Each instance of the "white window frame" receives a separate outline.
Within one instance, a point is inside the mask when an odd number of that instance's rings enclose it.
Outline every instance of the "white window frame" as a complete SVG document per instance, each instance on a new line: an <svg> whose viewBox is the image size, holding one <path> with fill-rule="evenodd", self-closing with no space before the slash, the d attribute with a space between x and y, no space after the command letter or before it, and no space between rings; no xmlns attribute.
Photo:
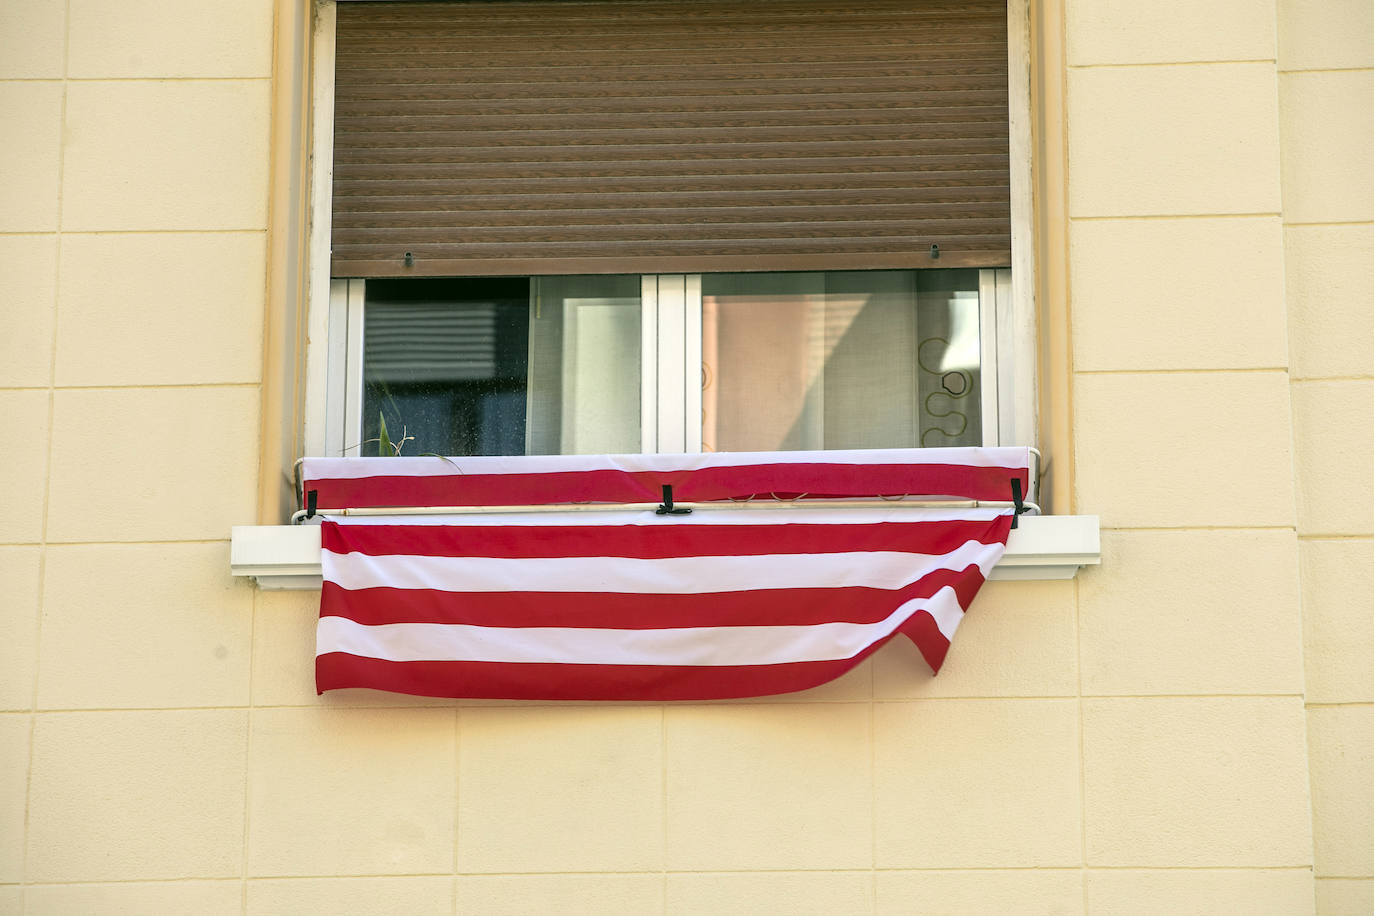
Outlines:
<svg viewBox="0 0 1374 916"><path fill-rule="evenodd" d="M640 451L644 453L700 452L702 447L702 390L694 381L702 376L702 274L641 274L641 330ZM331 279L323 455L334 457L362 455L362 409L365 402L363 375L363 335L367 281L362 279ZM1014 385L1003 370L1015 356L1009 334L999 333L1011 313L1011 272L1007 269L979 270L979 312L980 366L998 368L981 377L981 442L985 445L1016 444L1001 420L1010 412L1003 397Z"/></svg>
<svg viewBox="0 0 1374 916"><path fill-rule="evenodd" d="M315 0L312 54L311 190L304 445L306 455L338 455L342 448L361 442L362 282L330 278L336 0ZM1012 268L995 272L995 281L980 284L985 445L1038 445L1037 336L1034 272L1031 154L1029 0L1008 0L1009 124ZM687 383L686 364L700 361L700 311L687 308L686 289L659 288L657 277L690 275L644 275L644 355L656 355L643 371L641 446L643 452L700 451L700 430L687 420L700 414L700 387ZM662 341L661 322L683 327L683 348L661 353L649 348L650 340Z"/></svg>

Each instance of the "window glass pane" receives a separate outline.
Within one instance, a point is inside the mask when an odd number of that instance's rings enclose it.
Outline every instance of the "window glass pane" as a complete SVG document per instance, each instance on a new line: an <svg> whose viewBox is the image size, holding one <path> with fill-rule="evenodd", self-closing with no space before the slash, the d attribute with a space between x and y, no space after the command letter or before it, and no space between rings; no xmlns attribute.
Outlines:
<svg viewBox="0 0 1374 916"><path fill-rule="evenodd" d="M633 451L639 446L639 282L637 277L583 277L575 278L486 278L367 281L364 327L364 445L353 454L376 454L381 415L385 415L390 440L403 443L400 454L482 455Z"/></svg>
<svg viewBox="0 0 1374 916"><path fill-rule="evenodd" d="M641 285L639 276L534 277L530 308L530 375L527 450L528 454L586 454L631 453L640 451Z"/></svg>
<svg viewBox="0 0 1374 916"><path fill-rule="evenodd" d="M919 445L931 447L980 445L982 441L982 390L979 285L979 270L925 270L916 272L917 304L916 360L918 369Z"/></svg>
<svg viewBox="0 0 1374 916"><path fill-rule="evenodd" d="M981 442L978 283L977 270L723 274L702 276L703 378L703 448L711 450L786 450L967 445Z"/></svg>

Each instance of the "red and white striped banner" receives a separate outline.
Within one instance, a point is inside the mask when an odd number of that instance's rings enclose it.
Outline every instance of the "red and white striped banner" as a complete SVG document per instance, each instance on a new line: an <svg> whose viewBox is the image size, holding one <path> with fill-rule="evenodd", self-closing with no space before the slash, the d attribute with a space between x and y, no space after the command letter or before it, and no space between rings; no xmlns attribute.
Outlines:
<svg viewBox="0 0 1374 916"><path fill-rule="evenodd" d="M757 508L700 510L689 516L659 516L649 509L327 518L322 528L324 582L317 640L317 688L367 687L430 696L530 699L682 700L767 695L814 687L848 671L899 632L910 637L937 672L964 612L1005 548L1012 510L985 508L771 508L761 499ZM558 493L563 500L656 501L661 484L672 484L678 501L805 493L847 498L912 494L1006 501L1012 477L1027 483L1026 449L937 450L586 457L414 459L306 459L305 486L328 508L393 505L401 493L425 495L424 505L511 505L543 502L532 495ZM368 490L369 473L379 479L377 495Z"/></svg>

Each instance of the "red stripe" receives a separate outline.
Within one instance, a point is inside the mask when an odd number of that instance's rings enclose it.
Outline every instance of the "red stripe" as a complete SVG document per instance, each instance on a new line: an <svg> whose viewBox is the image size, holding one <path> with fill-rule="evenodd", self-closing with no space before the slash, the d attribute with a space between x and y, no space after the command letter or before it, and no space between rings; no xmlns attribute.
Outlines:
<svg viewBox="0 0 1374 916"><path fill-rule="evenodd" d="M650 701L722 699L783 693L806 689L836 678L858 662L851 660L750 667L685 667L492 663L488 662L393 662L330 652L316 659L317 691L354 687L367 687L420 696L533 700L635 700Z"/></svg>
<svg viewBox="0 0 1374 916"><path fill-rule="evenodd" d="M603 470L525 474L449 474L429 477L385 476L307 480L304 488L317 490L319 507L456 506L513 505L595 502L652 502L661 499L661 485L673 485L675 499L684 502L776 496L789 499L803 494L820 499L912 495L940 495L983 500L1009 500L1011 478L1018 478L1027 493L1026 468L988 468L946 464L900 465L795 464L752 465L657 472Z"/></svg>
<svg viewBox="0 0 1374 916"><path fill-rule="evenodd" d="M1010 524L1010 515L975 521L922 521L861 524L714 525L678 524L666 518L658 525L482 526L343 525L325 521L322 527L323 548L335 554L453 556L500 558L619 557L651 559L690 556L734 556L794 553L826 553L888 550L945 555L971 540L986 543L1005 543Z"/></svg>
<svg viewBox="0 0 1374 916"><path fill-rule="evenodd" d="M950 642L939 629L934 619L927 613L920 613L913 616L899 628L899 631L909 637L916 646L933 672L938 674L950 647ZM964 600L964 596L961 592L960 597L961 605L966 611L972 598L970 593L968 602ZM977 586L972 591L976 594Z"/></svg>
<svg viewBox="0 0 1374 916"><path fill-rule="evenodd" d="M728 699L788 693L819 686L848 672L885 643L885 638L851 659L754 666L711 666L576 665L544 663L456 662L394 662L335 652L316 657L317 691L362 687L423 696L526 700L615 700L664 701ZM943 658L949 644L930 621L930 632L919 628L917 644L925 658ZM931 619L923 612L916 617Z"/></svg>
<svg viewBox="0 0 1374 916"><path fill-rule="evenodd" d="M396 623L430 623L504 627L577 627L619 629L662 629L684 627L810 625L837 622L870 623L883 620L905 601L928 597L945 587L953 587L961 607L967 608L984 581L977 565L961 570L937 570L896 591L863 587L756 590L745 592L682 594L561 593L523 592L453 593L421 589L372 588L350 591L330 582L323 583L320 616L342 616L368 626Z"/></svg>

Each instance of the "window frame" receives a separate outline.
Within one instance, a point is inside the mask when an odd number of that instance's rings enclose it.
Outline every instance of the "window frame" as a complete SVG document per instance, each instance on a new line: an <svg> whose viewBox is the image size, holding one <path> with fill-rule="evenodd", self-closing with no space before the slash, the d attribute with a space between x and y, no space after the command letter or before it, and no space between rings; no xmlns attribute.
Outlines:
<svg viewBox="0 0 1374 916"><path fill-rule="evenodd" d="M1011 359L999 358L998 376L1013 385L1011 416L1002 418L1003 441L1045 447L1038 439L1038 386L1055 386L1057 375L1038 378L1039 343L1035 291L1043 278L1052 294L1063 285L1049 261L1039 277L1033 228L1038 224L1032 208L1031 0L1008 0L1009 101L1012 263L1011 294L999 316L999 327L1010 330ZM322 455L325 435L328 357L345 344L341 336L330 337L330 262L335 0L310 0L307 85L308 123L304 125L306 209L304 300L297 325L306 339L293 390L304 390L301 439L304 454ZM1024 516L1009 539L1006 553L989 577L996 580L1069 580L1083 567L1101 564L1098 517L1092 515ZM231 573L254 578L259 588L320 590L320 528L312 525L268 524L235 526L231 534ZM1050 79L1042 87L1043 103L1061 116L1062 86ZM1043 218L1055 221L1060 202L1051 196L1039 201ZM1044 346L1062 351L1062 342L1047 334ZM1053 158L1041 164L1048 174L1061 165ZM1059 302L1042 303L1047 312L1063 312ZM1056 462L1061 477L1067 473L1065 460ZM1055 150L1054 136L1039 138Z"/></svg>
<svg viewBox="0 0 1374 916"><path fill-rule="evenodd" d="M699 375L702 364L702 274L640 274L641 314L640 453L690 453L702 450L702 390L691 381ZM324 455L341 457L363 455L362 409L365 399L363 373L367 279L331 279ZM1011 271L1005 268L978 268L980 366L1002 367L1013 359L1009 335L999 333L999 326L1007 321L1011 306ZM1012 408L1002 402L1002 394L1010 390L1010 381L993 370L981 378L981 445L1017 444L1008 439L1001 420Z"/></svg>
<svg viewBox="0 0 1374 916"><path fill-rule="evenodd" d="M336 10L338 0L314 0L311 48L310 200L308 242L307 332L303 445L306 455L336 454L330 447L360 441L360 409L352 414L330 407L341 402L344 384L354 384L339 368L341 360L361 376L361 321L348 321L354 307L352 286L356 286L356 315L361 316L362 284L330 277ZM991 429L984 419L984 444L1024 444L1038 447L1037 320L1033 221L1029 0L1008 0L1009 130L1012 262L1009 275L996 283L993 317L997 333L994 372L984 375L984 386L996 389L996 420ZM649 452L650 430L662 430L671 417L659 416L654 406L663 399L642 394L642 448ZM661 434L652 451L699 451L699 430L694 444L686 422L680 448L666 448ZM647 372L645 385L666 383L660 371ZM644 311L658 321L657 293L652 308ZM343 307L337 302L341 285Z"/></svg>

